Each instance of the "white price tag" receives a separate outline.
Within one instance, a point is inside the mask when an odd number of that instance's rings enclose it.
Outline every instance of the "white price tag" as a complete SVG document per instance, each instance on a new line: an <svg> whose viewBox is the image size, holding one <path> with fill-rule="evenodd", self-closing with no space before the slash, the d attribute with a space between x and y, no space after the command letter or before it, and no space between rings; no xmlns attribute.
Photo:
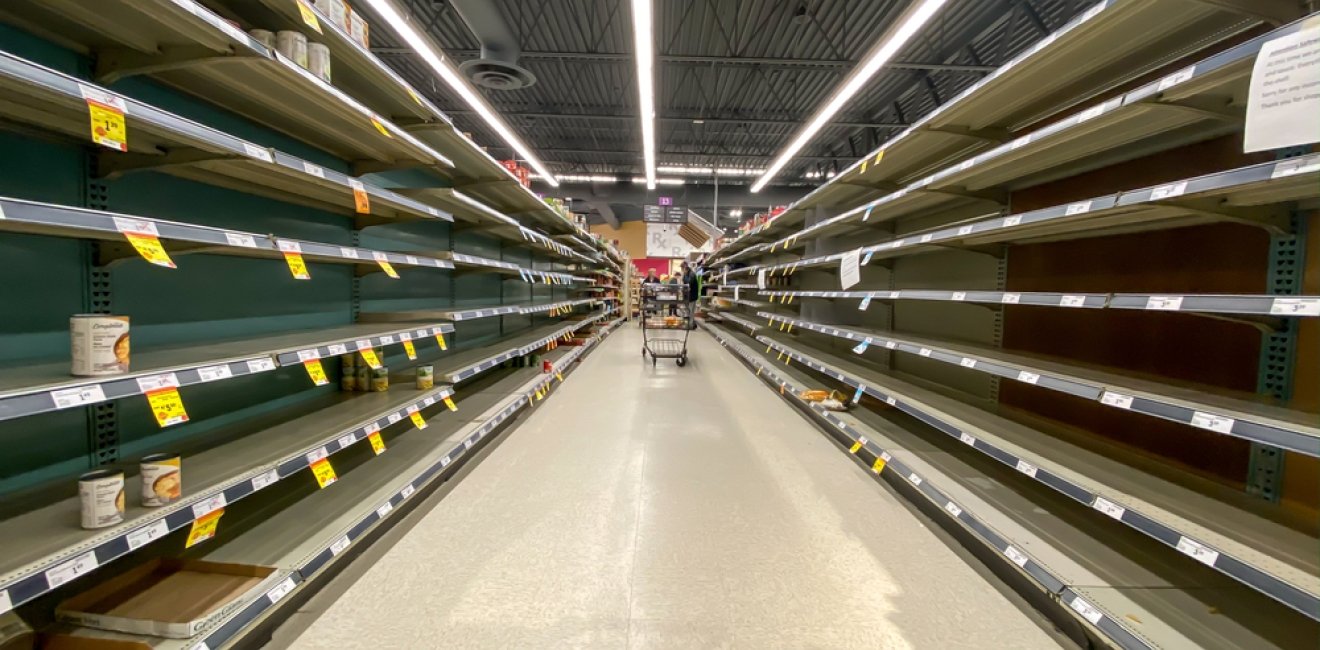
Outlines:
<svg viewBox="0 0 1320 650"><path fill-rule="evenodd" d="M122 233L128 233L154 236L158 237L159 233L156 224L149 220L118 217L114 217L113 220L118 231Z"/></svg>
<svg viewBox="0 0 1320 650"><path fill-rule="evenodd" d="M891 405L889 406L894 406L897 404L897 400L893 397L886 397L885 400L886 404Z"/></svg>
<svg viewBox="0 0 1320 650"><path fill-rule="evenodd" d="M273 469L251 479L251 484L254 491L258 491L267 487L279 481L278 469Z"/></svg>
<svg viewBox="0 0 1320 650"><path fill-rule="evenodd" d="M1088 200L1086 201L1078 202L1069 204L1066 209L1065 214L1069 216L1086 213L1090 211L1092 203L1092 201Z"/></svg>
<svg viewBox="0 0 1320 650"><path fill-rule="evenodd" d="M471 449L474 444L473 440L469 439L465 440L464 441L464 448L467 449Z"/></svg>
<svg viewBox="0 0 1320 650"><path fill-rule="evenodd" d="M1038 467L1031 463L1019 459L1016 464L1016 469L1020 472L1034 478L1037 473Z"/></svg>
<svg viewBox="0 0 1320 650"><path fill-rule="evenodd" d="M1179 551L1192 558L1209 566L1214 566L1219 556L1219 552L1212 549L1196 541L1184 536L1182 536L1176 546Z"/></svg>
<svg viewBox="0 0 1320 650"><path fill-rule="evenodd" d="M1004 227L1011 227L1019 225L1021 223L1022 217L1019 215L1013 215L1015 216L1004 217L1002 225Z"/></svg>
<svg viewBox="0 0 1320 650"><path fill-rule="evenodd" d="M302 163L304 171L308 174L324 179L325 177L322 167L305 161Z"/></svg>
<svg viewBox="0 0 1320 650"><path fill-rule="evenodd" d="M966 235L972 233L974 226L969 225L959 227L957 234L960 236Z"/></svg>
<svg viewBox="0 0 1320 650"><path fill-rule="evenodd" d="M340 247L339 249L341 257L348 259L361 259L360 255L357 249L348 247Z"/></svg>
<svg viewBox="0 0 1320 650"><path fill-rule="evenodd" d="M358 351L370 349L372 348L372 344L370 340L365 339L363 340L355 340L355 346Z"/></svg>
<svg viewBox="0 0 1320 650"><path fill-rule="evenodd" d="M1146 306L1146 310L1175 311L1180 310L1183 300L1183 296L1150 296L1147 301Z"/></svg>
<svg viewBox="0 0 1320 650"><path fill-rule="evenodd" d="M1082 307L1085 305L1086 297L1078 295L1065 295L1060 297L1060 306L1065 307Z"/></svg>
<svg viewBox="0 0 1320 650"><path fill-rule="evenodd" d="M391 413L387 416L387 420L389 424L393 424L398 422L402 420L402 416L396 412L397 413Z"/></svg>
<svg viewBox="0 0 1320 650"><path fill-rule="evenodd" d="M341 437L336 441L338 445L341 449L353 445L357 440L355 432L351 432Z"/></svg>
<svg viewBox="0 0 1320 650"><path fill-rule="evenodd" d="M1097 496L1092 505L1094 509L1116 520L1120 520L1126 511L1125 508L1102 497Z"/></svg>
<svg viewBox="0 0 1320 650"><path fill-rule="evenodd" d="M275 364L273 360L268 358L248 360L247 365L251 373L256 373L268 371L275 369Z"/></svg>
<svg viewBox="0 0 1320 650"><path fill-rule="evenodd" d="M410 484L402 489L400 493L402 498L406 499L409 497L415 492L415 488Z"/></svg>
<svg viewBox="0 0 1320 650"><path fill-rule="evenodd" d="M1171 87L1184 82L1191 78L1195 72L1195 66L1188 67L1168 75L1161 80L1158 86L1158 91L1164 91Z"/></svg>
<svg viewBox="0 0 1320 650"><path fill-rule="evenodd" d="M201 518L210 513L227 505L227 500L222 492L208 498L193 504L191 508L194 519Z"/></svg>
<svg viewBox="0 0 1320 650"><path fill-rule="evenodd" d="M321 358L318 350L314 348L297 351L297 355L300 362L304 362Z"/></svg>
<svg viewBox="0 0 1320 650"><path fill-rule="evenodd" d="M380 431L380 426L377 422L373 422L364 426L363 430L366 435L369 435Z"/></svg>
<svg viewBox="0 0 1320 650"><path fill-rule="evenodd" d="M343 552L351 543L351 540L346 536L344 536L335 541L329 548L332 556L336 556Z"/></svg>
<svg viewBox="0 0 1320 650"><path fill-rule="evenodd" d="M135 550L149 543L168 535L170 531L165 520L161 519L153 523L134 530L126 535L126 540L130 550Z"/></svg>
<svg viewBox="0 0 1320 650"><path fill-rule="evenodd" d="M280 239L276 242L279 250L283 252L292 253L302 253L299 242Z"/></svg>
<svg viewBox="0 0 1320 650"><path fill-rule="evenodd" d="M272 604L276 603L292 591L295 586L294 581L292 577L288 577L276 587L267 592L267 597Z"/></svg>
<svg viewBox="0 0 1320 650"><path fill-rule="evenodd" d="M1021 299L1021 294L1017 293L1004 293L1001 297L1001 304L1019 304Z"/></svg>
<svg viewBox="0 0 1320 650"><path fill-rule="evenodd" d="M923 480L921 477L914 473L911 473L908 478L912 484L918 486L922 484Z"/></svg>
<svg viewBox="0 0 1320 650"><path fill-rule="evenodd" d="M1231 433L1235 420L1230 417L1197 411L1193 413L1190 423L1194 426L1224 434Z"/></svg>
<svg viewBox="0 0 1320 650"><path fill-rule="evenodd" d="M960 366L968 368L975 368L977 364L977 360L970 358L965 357L960 360Z"/></svg>
<svg viewBox="0 0 1320 650"><path fill-rule="evenodd" d="M50 395L57 409L64 409L82 405L100 402L107 399L102 388L99 384L51 391Z"/></svg>
<svg viewBox="0 0 1320 650"><path fill-rule="evenodd" d="M348 354L348 350L346 344L331 344L326 347L330 355L335 356Z"/></svg>
<svg viewBox="0 0 1320 650"><path fill-rule="evenodd" d="M973 436L965 432L960 432L959 437L961 442L970 446L974 446L976 442L976 438Z"/></svg>
<svg viewBox="0 0 1320 650"><path fill-rule="evenodd" d="M420 265L420 262L418 257L411 255L405 255L405 260L407 264L415 266Z"/></svg>
<svg viewBox="0 0 1320 650"><path fill-rule="evenodd" d="M1039 374L1026 371L1020 371L1017 378L1020 381L1034 385L1041 379Z"/></svg>
<svg viewBox="0 0 1320 650"><path fill-rule="evenodd" d="M930 348L919 348L919 355L923 357L930 357L933 352Z"/></svg>
<svg viewBox="0 0 1320 650"><path fill-rule="evenodd" d="M1320 298L1274 298L1270 310L1271 315L1306 316L1320 316Z"/></svg>
<svg viewBox="0 0 1320 650"><path fill-rule="evenodd" d="M1074 598L1070 603L1070 607L1093 625L1097 625L1103 617L1102 613L1085 600L1078 596L1074 596Z"/></svg>
<svg viewBox="0 0 1320 650"><path fill-rule="evenodd" d="M89 551L46 571L45 576L50 589L54 589L94 570L98 567L99 563L94 551Z"/></svg>
<svg viewBox="0 0 1320 650"><path fill-rule="evenodd" d="M228 244L232 246L251 248L258 248L254 236L241 233L225 232L225 237Z"/></svg>
<svg viewBox="0 0 1320 650"><path fill-rule="evenodd" d="M966 292L959 291L951 293L951 301L964 301L966 298Z"/></svg>
<svg viewBox="0 0 1320 650"><path fill-rule="evenodd" d="M209 382L231 378L232 372L227 364L198 368L199 379L203 382Z"/></svg>
<svg viewBox="0 0 1320 650"><path fill-rule="evenodd" d="M5 590L0 590L0 614L4 614L12 609L13 605L12 601L7 589Z"/></svg>
<svg viewBox="0 0 1320 650"><path fill-rule="evenodd" d="M1271 178L1275 179L1298 174L1320 171L1320 155L1310 155L1284 160L1277 163L1272 173Z"/></svg>
<svg viewBox="0 0 1320 650"><path fill-rule="evenodd" d="M250 157L262 160L268 163L273 163L274 161L273 157L269 149L257 146L250 143L244 142L243 144L246 154Z"/></svg>
<svg viewBox="0 0 1320 650"><path fill-rule="evenodd" d="M1005 548L1004 555L1019 567L1024 567L1028 560L1028 557L1011 545Z"/></svg>
<svg viewBox="0 0 1320 650"><path fill-rule="evenodd" d="M893 341L886 341L884 344L886 348L892 350L897 348L897 343Z"/></svg>
<svg viewBox="0 0 1320 650"><path fill-rule="evenodd" d="M376 510L378 517L383 518L391 512L393 508L392 503L386 502Z"/></svg>
<svg viewBox="0 0 1320 650"><path fill-rule="evenodd" d="M176 373L171 372L137 378L136 381L140 391L144 393L165 388L178 388L179 384Z"/></svg>
<svg viewBox="0 0 1320 650"><path fill-rule="evenodd" d="M1187 181L1182 181L1177 183L1157 187L1152 190L1150 200L1155 201L1180 196L1185 193L1187 185Z"/></svg>
<svg viewBox="0 0 1320 650"><path fill-rule="evenodd" d="M1103 404L1123 409L1130 409L1135 397L1106 390L1102 394L1100 400Z"/></svg>
<svg viewBox="0 0 1320 650"><path fill-rule="evenodd" d="M309 465L324 459L328 456L328 450L326 446L322 446L322 447L307 453L305 457Z"/></svg>
<svg viewBox="0 0 1320 650"><path fill-rule="evenodd" d="M1078 113L1077 122L1080 123L1093 119L1103 113L1105 108L1104 104L1100 104L1087 109L1079 114Z"/></svg>
<svg viewBox="0 0 1320 650"><path fill-rule="evenodd" d="M387 345L394 344L396 341L394 335L380 335L379 340L381 345Z"/></svg>
<svg viewBox="0 0 1320 650"><path fill-rule="evenodd" d="M944 508L948 513L956 518L962 514L962 510L959 506L952 502L946 503Z"/></svg>
<svg viewBox="0 0 1320 650"><path fill-rule="evenodd" d="M927 234L923 234L919 239L919 243L927 243L931 241L934 235L929 233Z"/></svg>

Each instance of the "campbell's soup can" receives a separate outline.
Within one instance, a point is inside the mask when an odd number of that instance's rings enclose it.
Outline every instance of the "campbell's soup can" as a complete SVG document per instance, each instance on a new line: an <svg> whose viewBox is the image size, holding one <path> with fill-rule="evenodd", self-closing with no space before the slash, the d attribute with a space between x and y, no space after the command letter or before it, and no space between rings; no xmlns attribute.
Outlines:
<svg viewBox="0 0 1320 650"><path fill-rule="evenodd" d="M86 529L97 529L120 524L124 520L125 506L124 475L122 471L114 470L97 470L79 476L79 493L81 505L81 526Z"/></svg>
<svg viewBox="0 0 1320 650"><path fill-rule="evenodd" d="M148 455L140 460L140 474L142 481L142 506L157 507L167 505L180 499L182 495L181 460L179 454L169 453Z"/></svg>
<svg viewBox="0 0 1320 650"><path fill-rule="evenodd" d="M71 349L71 374L78 376L96 376L120 374L128 371L130 366L130 319L126 316L91 314L75 314L70 319Z"/></svg>

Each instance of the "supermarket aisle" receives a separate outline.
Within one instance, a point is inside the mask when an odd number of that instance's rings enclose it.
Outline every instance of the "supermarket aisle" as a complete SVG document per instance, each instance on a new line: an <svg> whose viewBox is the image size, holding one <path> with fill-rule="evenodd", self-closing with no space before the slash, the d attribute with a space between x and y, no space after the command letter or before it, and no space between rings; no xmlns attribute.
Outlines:
<svg viewBox="0 0 1320 650"><path fill-rule="evenodd" d="M826 439L701 331L692 335L690 366L680 369L669 360L656 369L640 358L641 333L628 325L605 342L566 383L296 639L276 638L275 647L343 648L346 639L368 640L377 648L487 647L492 648L707 648L711 647L1026 648L1056 647L1052 640Z"/></svg>

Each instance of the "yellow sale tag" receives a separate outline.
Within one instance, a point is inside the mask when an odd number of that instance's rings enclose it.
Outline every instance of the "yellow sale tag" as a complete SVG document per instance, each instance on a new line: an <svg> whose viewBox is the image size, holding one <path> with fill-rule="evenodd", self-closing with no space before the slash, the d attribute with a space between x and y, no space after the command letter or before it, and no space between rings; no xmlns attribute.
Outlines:
<svg viewBox="0 0 1320 650"><path fill-rule="evenodd" d="M410 360L415 360L417 357L414 345L411 340L404 340L402 343L405 351L407 355Z"/></svg>
<svg viewBox="0 0 1320 650"><path fill-rule="evenodd" d="M557 371L556 372L556 378L562 383L564 380L561 372Z"/></svg>
<svg viewBox="0 0 1320 650"><path fill-rule="evenodd" d="M124 233L125 236L142 258L152 264L169 268L177 268L157 237L152 235L133 233Z"/></svg>
<svg viewBox="0 0 1320 650"><path fill-rule="evenodd" d="M447 351L447 345L443 333L437 332L435 335L436 340L442 351Z"/></svg>
<svg viewBox="0 0 1320 650"><path fill-rule="evenodd" d="M388 276L394 279L399 279L399 275L388 260L383 256L377 258L378 265Z"/></svg>
<svg viewBox="0 0 1320 650"><path fill-rule="evenodd" d="M543 274L543 283L546 284L551 284L551 282L549 276L544 276Z"/></svg>
<svg viewBox="0 0 1320 650"><path fill-rule="evenodd" d="M787 301L790 305L795 297L796 296L791 295L788 296L788 301Z"/></svg>
<svg viewBox="0 0 1320 650"><path fill-rule="evenodd" d="M323 458L311 464L311 468L319 486L323 488L337 481L337 477L331 464L328 458Z"/></svg>
<svg viewBox="0 0 1320 650"><path fill-rule="evenodd" d="M378 369L382 366L373 348L368 347L364 349L359 350L359 353L368 366L373 369Z"/></svg>
<svg viewBox="0 0 1320 650"><path fill-rule="evenodd" d="M877 457L874 462L872 466L872 471L877 474L880 474L886 465L886 461L881 457Z"/></svg>
<svg viewBox="0 0 1320 650"><path fill-rule="evenodd" d="M185 548L189 548L197 544L208 540L214 537L216 533L219 520L224 513L224 508L219 508L197 519L192 524L186 542Z"/></svg>
<svg viewBox="0 0 1320 650"><path fill-rule="evenodd" d="M413 100L416 103L420 106L423 105L423 102L413 89L409 87L405 89L409 95Z"/></svg>
<svg viewBox="0 0 1320 650"><path fill-rule="evenodd" d="M542 390L538 389L536 393L536 396L538 400L539 401L544 399L544 394Z"/></svg>
<svg viewBox="0 0 1320 650"><path fill-rule="evenodd" d="M778 327L779 331L784 331L787 323L786 321L781 321L779 328Z"/></svg>
<svg viewBox="0 0 1320 650"><path fill-rule="evenodd" d="M784 361L785 365L789 365L792 360L792 359L791 355L786 355L784 359Z"/></svg>
<svg viewBox="0 0 1320 650"><path fill-rule="evenodd" d="M878 151L876 155L874 160L874 164L879 164L884 156L884 149Z"/></svg>
<svg viewBox="0 0 1320 650"><path fill-rule="evenodd" d="M369 433L368 440L375 455L379 455L385 451L386 447L379 432Z"/></svg>
<svg viewBox="0 0 1320 650"><path fill-rule="evenodd" d="M765 352L766 353L770 352L772 348L772 345L767 345Z"/></svg>
<svg viewBox="0 0 1320 650"><path fill-rule="evenodd" d="M111 105L87 99L91 126L91 138L95 143L124 152L128 151L125 114L122 109Z"/></svg>
<svg viewBox="0 0 1320 650"><path fill-rule="evenodd" d="M373 125L381 134L389 138L393 138L393 136L374 115L370 118Z"/></svg>
<svg viewBox="0 0 1320 650"><path fill-rule="evenodd" d="M329 382L320 360L318 359L311 359L304 362L304 366L309 376L316 386L327 385Z"/></svg>
<svg viewBox="0 0 1320 650"><path fill-rule="evenodd" d="M855 454L862 448L863 444L861 441L856 441L849 449L850 453Z"/></svg>
<svg viewBox="0 0 1320 650"><path fill-rule="evenodd" d="M788 323L788 325L786 329L786 333L791 333L793 327L793 323Z"/></svg>
<svg viewBox="0 0 1320 650"><path fill-rule="evenodd" d="M447 408L451 411L457 411L456 405L451 397L444 397L443 401Z"/></svg>
<svg viewBox="0 0 1320 650"><path fill-rule="evenodd" d="M777 360L783 360L784 356L784 354L782 351L778 353Z"/></svg>
<svg viewBox="0 0 1320 650"><path fill-rule="evenodd" d="M189 419L177 389L173 387L168 387L145 393L158 424L161 428L187 422Z"/></svg>
<svg viewBox="0 0 1320 650"><path fill-rule="evenodd" d="M758 366L756 376L758 376L759 377L763 370L763 367Z"/></svg>
<svg viewBox="0 0 1320 650"><path fill-rule="evenodd" d="M415 411L410 414L410 418L415 427L419 429L424 429L428 426L423 417L419 411Z"/></svg>
<svg viewBox="0 0 1320 650"><path fill-rule="evenodd" d="M775 301L775 297L777 297L773 294L772 293L769 297L769 301L770 303L774 303Z"/></svg>
<svg viewBox="0 0 1320 650"><path fill-rule="evenodd" d="M283 254L292 275L295 279L302 280L309 280L311 276L308 270L305 262L300 252L284 251Z"/></svg>
<svg viewBox="0 0 1320 650"><path fill-rule="evenodd" d="M863 174L867 171L869 159L863 159L859 174Z"/></svg>
<svg viewBox="0 0 1320 650"><path fill-rule="evenodd" d="M303 21L306 24L317 32L322 34L322 30L318 19L315 13L301 0L295 0Z"/></svg>

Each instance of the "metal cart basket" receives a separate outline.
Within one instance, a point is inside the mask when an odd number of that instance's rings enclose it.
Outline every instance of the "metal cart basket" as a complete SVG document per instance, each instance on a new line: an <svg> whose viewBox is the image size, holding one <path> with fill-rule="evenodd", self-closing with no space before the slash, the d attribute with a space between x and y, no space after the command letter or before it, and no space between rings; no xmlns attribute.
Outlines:
<svg viewBox="0 0 1320 650"><path fill-rule="evenodd" d="M693 323L692 306L687 297L688 286L684 284L643 283L641 303L642 311L641 325L644 343L642 352L644 360L649 353L654 366L659 358L673 358L680 367L687 364L687 339Z"/></svg>

